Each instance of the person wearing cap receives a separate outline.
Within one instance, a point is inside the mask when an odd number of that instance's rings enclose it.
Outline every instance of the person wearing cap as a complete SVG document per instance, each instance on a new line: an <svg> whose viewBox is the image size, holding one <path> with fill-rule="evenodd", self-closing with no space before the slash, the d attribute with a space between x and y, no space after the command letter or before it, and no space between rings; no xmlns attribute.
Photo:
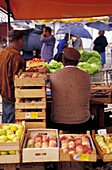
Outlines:
<svg viewBox="0 0 112 170"><path fill-rule="evenodd" d="M90 77L88 73L83 71L78 68L76 68L80 58L80 54L76 49L72 48L65 48L63 51L62 61L64 65L63 69L57 71L50 76L51 91L52 103L51 124L52 128L57 128L60 130L74 131L77 133L84 131L89 130L91 123L91 118L89 109L90 89Z"/></svg>
<svg viewBox="0 0 112 170"><path fill-rule="evenodd" d="M15 104L14 87L14 75L18 74L19 70L23 70L24 71L26 67L26 63L25 61L20 54L20 50L22 49L24 41L24 33L23 31L15 30L10 30L8 34L9 41L9 45L0 51L0 74L1 72L0 81L0 92L2 99L2 123L14 123L15 121Z"/></svg>

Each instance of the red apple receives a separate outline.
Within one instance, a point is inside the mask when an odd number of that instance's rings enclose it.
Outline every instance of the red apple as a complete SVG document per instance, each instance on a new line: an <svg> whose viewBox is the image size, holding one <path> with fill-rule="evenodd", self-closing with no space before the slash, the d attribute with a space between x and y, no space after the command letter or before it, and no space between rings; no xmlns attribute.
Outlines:
<svg viewBox="0 0 112 170"><path fill-rule="evenodd" d="M46 135L42 135L42 141L44 142L45 141L49 142L49 137Z"/></svg>
<svg viewBox="0 0 112 170"><path fill-rule="evenodd" d="M70 148L68 152L70 154L76 154L76 149L74 148Z"/></svg>
<svg viewBox="0 0 112 170"><path fill-rule="evenodd" d="M56 140L49 140L49 147L56 147Z"/></svg>
<svg viewBox="0 0 112 170"><path fill-rule="evenodd" d="M79 155L83 154L83 146L82 145L78 145L77 147L76 145L76 153Z"/></svg>
<svg viewBox="0 0 112 170"><path fill-rule="evenodd" d="M49 135L49 140L56 140L56 136L52 135L50 137Z"/></svg>
<svg viewBox="0 0 112 170"><path fill-rule="evenodd" d="M62 136L61 138L61 142L63 140L67 140L68 138L66 136Z"/></svg>
<svg viewBox="0 0 112 170"><path fill-rule="evenodd" d="M40 148L41 146L41 142L37 142L34 144L35 148Z"/></svg>

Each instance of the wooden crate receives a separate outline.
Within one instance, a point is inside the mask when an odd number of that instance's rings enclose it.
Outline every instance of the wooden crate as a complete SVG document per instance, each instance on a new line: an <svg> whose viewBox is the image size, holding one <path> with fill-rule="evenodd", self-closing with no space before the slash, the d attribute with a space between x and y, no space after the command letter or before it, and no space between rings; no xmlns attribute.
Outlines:
<svg viewBox="0 0 112 170"><path fill-rule="evenodd" d="M21 161L21 152L22 148L25 135L25 128L24 126L23 132L21 138L22 139L17 139L16 142L10 142L12 143L6 142L0 142L0 151L9 151L13 150L17 152L16 153L15 155L0 155L0 164L16 163L20 163ZM0 127L4 125L6 124L1 124Z"/></svg>
<svg viewBox="0 0 112 170"><path fill-rule="evenodd" d="M101 149L97 142L96 143L95 137L96 133L95 135L95 131L92 131L92 138L96 148L97 148L99 154L101 158L104 162L112 162L112 153L108 154L104 154Z"/></svg>
<svg viewBox="0 0 112 170"><path fill-rule="evenodd" d="M90 140L90 144L92 151L92 153L90 154L84 154L78 155L70 154L66 153L68 154L63 153L63 151L60 147L60 161L66 161L64 162L69 161L73 161L86 162L84 161L89 162L96 162L97 158L96 149L95 148L90 134L89 133L87 134ZM72 136L70 135L75 136L76 136L76 134L64 134L64 136Z"/></svg>
<svg viewBox="0 0 112 170"><path fill-rule="evenodd" d="M40 74L39 72L39 76L36 78L27 78L29 77L25 78L19 78L19 76L15 75L14 86L17 87L24 87L27 86L25 87L32 86L45 86L46 82L45 84L46 76L45 74ZM33 74L30 72L31 73L25 72L23 72L23 74Z"/></svg>
<svg viewBox="0 0 112 170"><path fill-rule="evenodd" d="M29 127L35 128L46 127L46 88L46 84L45 79L46 81L46 75L38 73L37 72L38 76L37 78L28 77L26 76L34 73L31 72L29 73L25 72L23 73L26 77L20 78L17 76L15 76L15 82L14 80L15 90L15 96L16 100L15 105L15 116L16 122L24 120L26 121L26 128L31 128ZM32 121L32 122L29 121L33 120Z"/></svg>
<svg viewBox="0 0 112 170"><path fill-rule="evenodd" d="M112 103L112 93L110 89L108 88L104 89L106 88L102 89L91 89L91 96L90 100L92 101L104 103Z"/></svg>
<svg viewBox="0 0 112 170"><path fill-rule="evenodd" d="M28 129L28 132L25 139L23 150L22 157L22 161L25 162L46 162L59 161L59 145L58 134L58 130L56 129ZM49 136L52 135L56 135L57 139L57 147L51 148L26 148L28 138L31 136L36 136L38 134L45 134Z"/></svg>

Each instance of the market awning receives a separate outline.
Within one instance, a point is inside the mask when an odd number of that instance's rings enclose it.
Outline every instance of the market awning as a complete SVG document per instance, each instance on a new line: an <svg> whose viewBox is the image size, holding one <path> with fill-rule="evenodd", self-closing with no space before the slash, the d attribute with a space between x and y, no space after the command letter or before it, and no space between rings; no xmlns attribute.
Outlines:
<svg viewBox="0 0 112 170"><path fill-rule="evenodd" d="M112 15L112 0L65 0L43 0L39 1L35 0L10 0L10 8L12 13L14 17L14 19L20 19L18 20L25 19L25 20L32 19L55 19L66 18L83 17L102 16L108 16ZM5 2L5 0L1 0L0 1L0 7L7 9Z"/></svg>

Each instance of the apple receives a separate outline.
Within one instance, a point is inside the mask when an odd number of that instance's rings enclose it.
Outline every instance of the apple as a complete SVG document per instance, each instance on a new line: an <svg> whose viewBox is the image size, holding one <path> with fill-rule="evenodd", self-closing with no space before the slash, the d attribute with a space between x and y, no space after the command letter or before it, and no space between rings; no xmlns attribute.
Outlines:
<svg viewBox="0 0 112 170"><path fill-rule="evenodd" d="M0 129L0 136L3 135L7 134L5 133L7 132L3 129Z"/></svg>
<svg viewBox="0 0 112 170"><path fill-rule="evenodd" d="M15 150L11 150L7 152L11 155L16 155L16 151Z"/></svg>
<svg viewBox="0 0 112 170"><path fill-rule="evenodd" d="M15 136L12 141L13 142L17 142L17 139L21 139L19 137Z"/></svg>
<svg viewBox="0 0 112 170"><path fill-rule="evenodd" d="M7 138L12 141L15 137L17 135L13 134L10 134L12 135L7 135Z"/></svg>
<svg viewBox="0 0 112 170"><path fill-rule="evenodd" d="M13 142L11 140L7 140L6 143L11 142Z"/></svg>
<svg viewBox="0 0 112 170"><path fill-rule="evenodd" d="M49 137L46 135L42 135L42 140L43 142L46 141L48 142L49 141Z"/></svg>
<svg viewBox="0 0 112 170"><path fill-rule="evenodd" d="M68 143L68 140L62 140L61 143L63 144L66 143L64 144Z"/></svg>
<svg viewBox="0 0 112 170"><path fill-rule="evenodd" d="M27 145L28 148L30 148L34 147L34 139L29 139Z"/></svg>
<svg viewBox="0 0 112 170"><path fill-rule="evenodd" d="M50 136L49 137L49 141L52 140L56 140L56 136L52 135Z"/></svg>
<svg viewBox="0 0 112 170"><path fill-rule="evenodd" d="M4 125L3 124L2 129L6 130L10 129L10 126L8 125Z"/></svg>
<svg viewBox="0 0 112 170"><path fill-rule="evenodd" d="M63 140L68 140L68 138L66 136L62 136L61 138L61 142Z"/></svg>
<svg viewBox="0 0 112 170"><path fill-rule="evenodd" d="M6 142L8 139L6 135L1 135L0 138L0 140L4 140Z"/></svg>
<svg viewBox="0 0 112 170"><path fill-rule="evenodd" d="M47 148L49 144L47 143L49 142L45 141L43 142L42 143L42 148Z"/></svg>
<svg viewBox="0 0 112 170"><path fill-rule="evenodd" d="M23 131L24 127L22 124L21 124L17 124L18 129L22 129Z"/></svg>
<svg viewBox="0 0 112 170"><path fill-rule="evenodd" d="M10 135L15 133L13 131L9 129L9 130L6 131L6 135Z"/></svg>
<svg viewBox="0 0 112 170"><path fill-rule="evenodd" d="M64 154L66 154L70 151L69 150L68 148L64 148L63 151Z"/></svg>
<svg viewBox="0 0 112 170"><path fill-rule="evenodd" d="M13 125L12 125L10 129L11 131L16 132L18 130L17 126Z"/></svg>
<svg viewBox="0 0 112 170"><path fill-rule="evenodd" d="M8 155L8 151L1 151L0 154L3 155Z"/></svg>
<svg viewBox="0 0 112 170"><path fill-rule="evenodd" d="M49 141L49 147L56 147L56 140L53 139Z"/></svg>
<svg viewBox="0 0 112 170"><path fill-rule="evenodd" d="M37 142L34 144L35 148L41 148L41 144L42 146L41 142Z"/></svg>
<svg viewBox="0 0 112 170"><path fill-rule="evenodd" d="M76 145L76 153L79 155L83 154L83 146L82 145L78 145L77 147Z"/></svg>
<svg viewBox="0 0 112 170"><path fill-rule="evenodd" d="M34 141L36 144L38 142L42 142L42 137L38 136L37 135Z"/></svg>
<svg viewBox="0 0 112 170"><path fill-rule="evenodd" d="M74 148L70 148L68 151L69 154L76 154L76 149Z"/></svg>
<svg viewBox="0 0 112 170"><path fill-rule="evenodd" d="M18 129L15 133L16 136L21 138L21 137L23 130L22 129Z"/></svg>

